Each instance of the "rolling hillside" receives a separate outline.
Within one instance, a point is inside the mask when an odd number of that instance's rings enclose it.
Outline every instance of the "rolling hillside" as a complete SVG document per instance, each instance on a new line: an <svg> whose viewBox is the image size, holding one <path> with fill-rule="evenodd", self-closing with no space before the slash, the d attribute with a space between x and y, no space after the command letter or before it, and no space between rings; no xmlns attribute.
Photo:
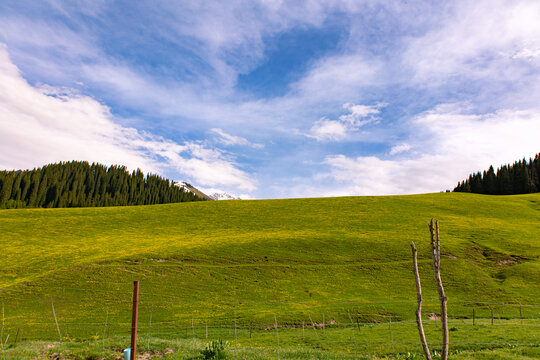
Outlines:
<svg viewBox="0 0 540 360"><path fill-rule="evenodd" d="M409 243L414 240L419 250L420 269L424 288L425 313L437 312L436 292L430 263L428 220L433 216L441 221L442 275L449 300L449 315L454 318L470 317L471 307L476 307L477 317L488 317L492 307L499 316L516 316L518 309L494 304L538 304L540 295L540 194L493 196L458 193L438 193L412 196L358 197L251 201L202 202L131 207L1 210L0 215L2 258L0 269L0 298L4 301L7 323L24 324L27 338L56 337L51 310L51 298L64 331L82 336L98 333L89 325L103 326L106 311L110 324L129 324L130 318L132 280L141 280L141 323L152 317L152 324L187 326L193 321L230 324L235 311L239 322L272 322L276 313L282 323L299 324L311 315L345 321L349 312L359 321L385 322L390 315L395 321L413 319L416 296ZM538 318L538 308L524 306L523 317Z"/></svg>

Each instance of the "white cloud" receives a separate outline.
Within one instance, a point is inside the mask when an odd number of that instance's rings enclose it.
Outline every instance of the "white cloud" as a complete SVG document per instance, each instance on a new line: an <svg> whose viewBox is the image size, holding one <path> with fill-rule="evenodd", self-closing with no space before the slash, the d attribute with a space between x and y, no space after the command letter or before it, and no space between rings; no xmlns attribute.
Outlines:
<svg viewBox="0 0 540 360"><path fill-rule="evenodd" d="M318 155L322 148L314 141L298 142L296 137L308 136L320 142L353 141L361 148L376 141L380 149L395 145L381 157L363 160L346 153L344 158L329 156L326 163L337 174L351 166L370 172L368 166L380 166L408 176L403 166L422 168L421 160L428 164L433 159L457 158L456 173L464 166L476 170L467 154L458 154L449 139L439 141L440 146L452 148L447 152L435 151L434 140L426 140L414 132L433 139L443 136L435 132L436 122L422 125L396 118L439 102L455 101L466 96L480 108L505 107L509 109L530 108L537 102L540 86L538 66L540 60L539 3L535 1L459 0L443 4L426 1L385 4L374 1L332 1L310 0L291 3L264 0L247 4L243 1L160 4L138 3L136 9L141 17L129 29L110 21L109 5L83 11L84 17L105 15L100 19L107 31L100 32L80 18L79 7L60 0L50 0L65 16L38 16L28 13L0 15L0 38L10 44L10 52L28 79L70 86L78 82L119 111L153 114L153 128L172 129L171 137L181 137L175 130L188 128L195 133L212 132L213 140L225 145L260 146L249 142L254 137L271 147L264 161L281 170L268 172L270 178L283 169L283 162L293 157L300 162ZM61 108L74 107L76 102L94 107L90 115L101 111L106 122L95 131L107 141L112 139L120 144L108 151L97 145L86 144L97 137L71 136L73 129L52 131L51 137L67 134L59 143L64 144L80 137L80 142L104 158L122 150L124 159L136 164L144 160L148 169L173 168L192 174L194 181L217 187L251 187L255 184L224 151L208 148L208 143L188 142L179 144L115 124L107 108L89 98L72 93L53 95L66 103ZM246 74L263 63L274 50L272 41L281 35L314 28L325 30L338 17L341 30L339 44L305 63L299 73L289 74L294 83L281 83L283 96L260 98L255 94L243 93L236 87L239 74ZM167 52L175 59L162 59L170 73L145 65L146 60L105 46L103 33L115 33L119 42L134 29L150 36L157 46L166 42ZM434 118L447 114L445 121L460 128L501 116L498 112L473 115L459 104L434 109L418 118ZM426 191L427 185L414 189L401 184L378 183L374 178L371 192ZM371 102L374 98L395 101L397 111L387 117L377 105L358 105ZM63 154L87 153L72 143L69 153L60 144L54 159ZM344 175L341 188L333 188L332 194L346 194L348 186ZM466 134L451 128L442 130L458 139L464 139ZM125 42L127 46L149 46L145 36L132 43ZM78 125L84 116L71 116L60 115ZM25 108L19 111L33 119L37 110ZM471 137L470 141L480 150L482 136ZM287 151L275 150L282 137ZM400 154L401 164L395 165L390 156ZM78 20L76 27L67 27L64 21L68 16L73 24ZM435 91L426 92L424 86L441 86ZM368 127L384 116L382 126ZM41 87L42 95L57 91ZM344 114L334 112L344 103ZM393 143L397 137L407 143ZM49 150L58 145L45 143ZM18 120L24 128L28 120ZM349 188L360 193L366 189ZM46 124L42 133L51 131ZM495 164L500 154L491 158ZM442 185L429 187L437 191ZM41 131L28 126L33 133Z"/></svg>
<svg viewBox="0 0 540 360"><path fill-rule="evenodd" d="M349 110L351 114L341 115L339 120L358 126L358 123L365 123L365 118L371 119L375 115L380 113L380 108L386 105L385 104L371 105L358 105L347 103L343 105L344 108Z"/></svg>
<svg viewBox="0 0 540 360"><path fill-rule="evenodd" d="M342 106L350 113L339 116L339 120L331 120L323 118L315 122L306 136L316 139L318 141L339 141L347 138L347 136L350 132L355 131L364 126L370 123L377 123L379 119L378 115L382 107L386 106L386 104L381 103L374 105L358 105L347 103Z"/></svg>
<svg viewBox="0 0 540 360"><path fill-rule="evenodd" d="M392 147L390 151L390 155L395 155L400 153L409 151L412 147L408 144L404 143L402 144L396 145Z"/></svg>
<svg viewBox="0 0 540 360"><path fill-rule="evenodd" d="M306 136L311 137L319 141L336 141L344 139L346 137L348 129L347 125L339 121L324 119L324 118L315 122L310 131Z"/></svg>
<svg viewBox="0 0 540 360"><path fill-rule="evenodd" d="M143 18L137 25L157 38L174 43L189 56L178 55L173 65L189 76L161 77L148 67L140 66L118 53L105 50L97 32L82 20L76 29L69 28L61 20L57 21L50 18L34 20L31 16L0 16L0 39L10 44L10 52L19 65L33 78L46 82L71 86L83 82L88 91L95 91L116 109L123 108L165 117L175 116L178 123L188 119L201 130L212 128L229 129L234 123L258 132L273 132L280 123L289 133L291 128L300 126L322 102L335 106L347 101L357 101L359 90L376 81L381 68L377 60L356 51L322 57L311 65L296 83L290 84L290 91L283 97L263 100L243 101L235 88L239 74L247 73L265 60L266 40L278 34L296 29L322 26L327 16L336 10L346 13L354 6L353 12L360 11L358 6L340 2L302 1L292 4L262 1L246 4L241 1L231 1L226 4L212 3L188 4L138 4L139 15ZM53 0L53 6L64 15L75 19L83 13L85 17L100 13L102 6L78 10L68 2ZM161 26L152 26L157 20ZM325 109L316 114L317 119ZM117 29L108 23L112 31Z"/></svg>
<svg viewBox="0 0 540 360"><path fill-rule="evenodd" d="M412 145L402 143L400 150L410 146L419 149L419 153L413 153L407 159L390 160L374 156L349 157L344 155L329 155L323 162L331 168L329 172L319 174L319 179L328 179L339 184L328 191L322 190L320 195L381 195L435 192L447 189L453 189L457 182L466 178L470 173L487 169L491 165L497 166L535 155L540 149L538 145L538 134L540 134L540 109L516 110L502 110L485 114L471 114L468 104L445 104L419 115L409 124L417 131L409 141Z"/></svg>
<svg viewBox="0 0 540 360"><path fill-rule="evenodd" d="M314 64L298 82L291 84L292 93L297 93L302 97L308 97L313 101L338 101L351 96L349 95L367 86L372 85L378 82L378 76L381 70L381 63L375 58L367 58L362 55L354 54L356 55L338 55L325 57Z"/></svg>
<svg viewBox="0 0 540 360"><path fill-rule="evenodd" d="M255 190L255 185L249 175L241 170L219 150L207 148L197 142L188 142L181 144L154 135L118 125L107 107L87 96L83 96L70 89L58 88L47 86L35 87L30 85L24 80L16 66L10 60L5 46L0 43L0 139L0 168L8 169L19 168L32 168L59 161L78 160L124 165L131 169L140 168L144 171L162 173L168 169L176 169L198 183L211 186L224 185L247 191Z"/></svg>
<svg viewBox="0 0 540 360"><path fill-rule="evenodd" d="M232 135L227 133L221 129L217 128L212 128L210 131L220 136L219 140L222 144L227 145L233 145L250 146L254 148L258 148L259 149L265 146L261 144L253 143L242 137Z"/></svg>
<svg viewBox="0 0 540 360"><path fill-rule="evenodd" d="M411 41L410 45L404 56L405 62L415 69L415 80L429 85L438 83L446 78L460 75L477 78L499 79L514 78L518 72L524 71L521 59L538 60L538 52L540 48L540 2L534 1L479 0L481 1L458 1L450 11L440 18L440 26Z"/></svg>

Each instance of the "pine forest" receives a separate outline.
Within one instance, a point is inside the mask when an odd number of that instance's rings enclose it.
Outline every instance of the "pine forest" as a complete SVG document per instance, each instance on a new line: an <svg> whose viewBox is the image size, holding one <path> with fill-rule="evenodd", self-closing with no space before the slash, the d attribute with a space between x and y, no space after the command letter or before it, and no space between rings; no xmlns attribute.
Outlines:
<svg viewBox="0 0 540 360"><path fill-rule="evenodd" d="M492 165L487 171L471 174L468 179L461 182L454 188L454 192L466 192L495 195L503 195L533 193L540 191L540 154L537 154L534 159L516 161L513 165L505 165L498 168L496 173Z"/></svg>
<svg viewBox="0 0 540 360"><path fill-rule="evenodd" d="M30 170L0 171L0 208L28 208L89 207L143 205L171 203L202 200L194 194L177 186L171 181L156 175L150 174L144 175L140 168L130 173L124 166L113 165L109 167L99 164L80 161L71 161L48 165Z"/></svg>

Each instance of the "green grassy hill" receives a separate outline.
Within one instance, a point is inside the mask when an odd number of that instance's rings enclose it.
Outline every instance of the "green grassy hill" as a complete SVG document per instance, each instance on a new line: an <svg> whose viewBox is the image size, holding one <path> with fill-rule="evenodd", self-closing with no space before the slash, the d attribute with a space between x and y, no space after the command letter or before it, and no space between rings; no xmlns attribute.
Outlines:
<svg viewBox="0 0 540 360"><path fill-rule="evenodd" d="M238 324L272 324L276 315L281 323L294 325L331 319L336 322L382 322L414 319L416 294L411 263L410 241L414 241L419 251L419 263L424 289L425 313L438 312L437 295L430 260L428 220L433 217L439 219L441 231L442 276L449 301L449 315L453 318L470 317L474 306L477 317L489 317L492 307L497 317L519 317L519 306L500 306L495 304L540 304L540 194L490 196L460 193L438 193L422 195L405 196L206 202L131 207L0 210L1 261L0 266L0 298L4 304L8 330L14 335L19 327L26 338L53 338L57 335L51 308L51 298L63 332L77 338L102 333L107 312L111 333L129 331L132 279L141 281L141 324L147 324L152 315L152 325L166 334L168 327L214 324L232 324L236 315ZM539 307L523 306L523 317L539 318Z"/></svg>

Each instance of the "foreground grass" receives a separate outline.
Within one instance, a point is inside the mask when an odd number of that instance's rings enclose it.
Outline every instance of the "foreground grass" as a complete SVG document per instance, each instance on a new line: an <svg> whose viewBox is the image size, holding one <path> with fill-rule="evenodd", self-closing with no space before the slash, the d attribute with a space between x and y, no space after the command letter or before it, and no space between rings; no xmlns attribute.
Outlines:
<svg viewBox="0 0 540 360"><path fill-rule="evenodd" d="M210 202L109 208L1 210L0 231L3 258L0 267L0 298L4 305L5 320L4 339L9 333L8 346L16 339L53 341L59 338L87 340L106 332L110 338L129 332L132 280L141 280L140 325L160 338L171 339L194 329L201 331L206 325L245 328L250 326L271 328L276 318L279 325L299 329L300 324L330 324L407 322L413 319L416 297L410 257L410 241L414 241L419 249L420 267L424 290L426 316L439 311L431 269L427 221L432 217L440 219L442 243L442 274L449 302L449 315L455 321L471 318L473 309L477 318L490 319L492 310L496 322L516 319L521 316L532 321L540 317L537 304L540 296L540 194L495 197L471 194L443 193L409 196ZM477 343L507 343L502 335L493 333ZM525 343L526 335L515 328L507 329L505 336L516 333L516 343ZM524 327L535 333L538 328ZM59 326L53 316L53 305Z"/></svg>
<svg viewBox="0 0 540 360"><path fill-rule="evenodd" d="M246 331L239 331L235 334L231 329L212 328L208 339L198 336L205 334L198 331L184 338L183 331L172 332L164 337L141 333L138 342L139 356L144 359L204 359L202 351L211 340L226 339L227 343L224 353L231 359L348 359L422 359L421 349L418 342L415 324L410 322L392 324L392 328L385 324L373 324L362 326L341 327L335 326L322 329L281 328L253 331L250 336ZM531 323L522 325L514 321L505 321L497 326L486 323L472 325L471 321L462 320L452 322L450 359L527 359L540 358L540 347L538 343L538 331L531 331ZM61 342L34 341L12 344L5 350L6 359L26 358L53 359L121 359L122 350L129 345L129 336L116 336L108 338L101 338L97 336L89 340L65 340ZM427 323L427 333L433 353L440 348L440 322Z"/></svg>

